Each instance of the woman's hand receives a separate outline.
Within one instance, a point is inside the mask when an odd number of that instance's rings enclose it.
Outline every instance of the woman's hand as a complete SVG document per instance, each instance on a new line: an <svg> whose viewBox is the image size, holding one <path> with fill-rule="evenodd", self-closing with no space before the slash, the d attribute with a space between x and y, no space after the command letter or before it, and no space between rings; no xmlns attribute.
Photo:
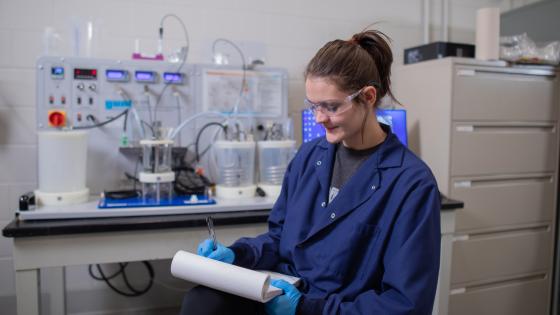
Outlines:
<svg viewBox="0 0 560 315"><path fill-rule="evenodd" d="M301 297L300 291L294 286L284 280L272 280L271 283L272 286L282 289L284 293L274 298L270 301L265 304L265 308L268 315L295 315L298 304Z"/></svg>
<svg viewBox="0 0 560 315"><path fill-rule="evenodd" d="M209 258L227 263L232 264L235 259L235 255L233 251L219 243L216 244L216 250L213 249L213 243L211 239L206 239L198 245L197 254L201 256Z"/></svg>

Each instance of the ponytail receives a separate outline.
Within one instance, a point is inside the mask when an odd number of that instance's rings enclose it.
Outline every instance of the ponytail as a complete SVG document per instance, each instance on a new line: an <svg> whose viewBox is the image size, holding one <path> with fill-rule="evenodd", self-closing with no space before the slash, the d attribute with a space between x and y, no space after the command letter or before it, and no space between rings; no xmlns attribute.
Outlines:
<svg viewBox="0 0 560 315"><path fill-rule="evenodd" d="M375 86L377 91L377 104L386 94L394 99L391 89L391 65L393 61L393 57L391 49L389 45L390 38L379 30L367 30L354 35L348 40L335 40L327 43L319 50L309 63L304 74L304 78L313 77L319 77L328 79L338 86L340 90L350 93L352 93L368 85Z"/></svg>

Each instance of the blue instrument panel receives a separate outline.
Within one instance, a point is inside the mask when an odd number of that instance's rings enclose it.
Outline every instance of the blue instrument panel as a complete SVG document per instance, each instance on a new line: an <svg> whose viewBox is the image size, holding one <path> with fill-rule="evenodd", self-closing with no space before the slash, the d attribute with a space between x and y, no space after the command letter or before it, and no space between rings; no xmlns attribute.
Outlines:
<svg viewBox="0 0 560 315"><path fill-rule="evenodd" d="M378 109L376 112L378 121L390 126L392 131L402 143L407 147L408 143L406 117L406 110L400 109ZM302 111L302 138L304 143L325 135L325 130L323 126L315 122L315 118L313 114L308 108Z"/></svg>

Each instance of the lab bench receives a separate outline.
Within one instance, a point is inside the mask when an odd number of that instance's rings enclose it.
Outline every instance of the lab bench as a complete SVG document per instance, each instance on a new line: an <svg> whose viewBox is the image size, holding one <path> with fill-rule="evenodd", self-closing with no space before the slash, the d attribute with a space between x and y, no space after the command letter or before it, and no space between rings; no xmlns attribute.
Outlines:
<svg viewBox="0 0 560 315"><path fill-rule="evenodd" d="M50 267L51 276L55 279L46 290L51 297L50 314L65 314L65 266L149 260L170 259L180 249L194 251L201 240L207 238L208 234L205 218L209 215L213 217L216 230L221 242L229 244L243 236L255 236L267 230L266 222L273 204L262 202L240 205L237 209L228 207L226 212L220 211L219 205L209 213L200 213L123 217L28 220L13 219L2 231L3 236L13 238L13 258L15 273L18 314L40 314L40 269ZM449 277L451 262L451 245L454 226L455 209L462 208L463 202L442 198L442 251L438 295L434 309L434 314L446 314L438 310L447 309L447 294L449 290ZM186 206L183 211L190 210Z"/></svg>

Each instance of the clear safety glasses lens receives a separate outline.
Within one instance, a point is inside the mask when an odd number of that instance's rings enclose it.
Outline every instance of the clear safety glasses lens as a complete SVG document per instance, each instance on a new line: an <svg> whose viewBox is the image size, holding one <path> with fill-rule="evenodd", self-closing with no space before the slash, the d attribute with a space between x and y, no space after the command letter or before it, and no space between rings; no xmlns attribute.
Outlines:
<svg viewBox="0 0 560 315"><path fill-rule="evenodd" d="M361 93L363 89L360 90L348 96L342 101L327 101L315 103L312 102L306 98L304 99L304 103L306 107L310 109L315 116L319 112L330 117L333 116L339 115L351 108L353 99L357 97Z"/></svg>

